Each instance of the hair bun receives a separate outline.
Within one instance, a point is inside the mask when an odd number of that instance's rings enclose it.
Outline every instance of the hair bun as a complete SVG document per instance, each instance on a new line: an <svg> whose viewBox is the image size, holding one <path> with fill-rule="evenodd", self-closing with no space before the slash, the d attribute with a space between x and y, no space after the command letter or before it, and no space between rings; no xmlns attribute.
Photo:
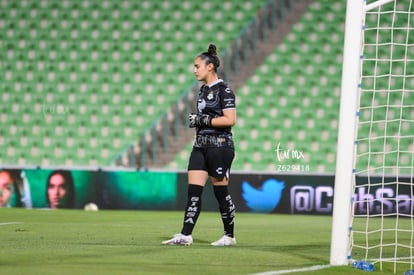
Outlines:
<svg viewBox="0 0 414 275"><path fill-rule="evenodd" d="M209 44L208 51L208 53L214 56L217 56L217 49L215 45L213 44Z"/></svg>

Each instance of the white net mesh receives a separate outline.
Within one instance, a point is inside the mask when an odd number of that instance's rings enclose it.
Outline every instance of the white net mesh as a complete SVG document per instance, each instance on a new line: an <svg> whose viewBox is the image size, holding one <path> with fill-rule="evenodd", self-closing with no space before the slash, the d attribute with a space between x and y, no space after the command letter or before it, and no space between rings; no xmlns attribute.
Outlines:
<svg viewBox="0 0 414 275"><path fill-rule="evenodd" d="M414 192L413 188L414 166L414 11L412 0L395 0L368 11L365 15L361 61L361 77L359 93L359 108L355 166L355 186L353 209L353 221L351 235L351 257L378 263L378 267L382 270L385 263L391 263L394 273L401 268L406 270L413 267L413 244L414 224L413 220Z"/></svg>

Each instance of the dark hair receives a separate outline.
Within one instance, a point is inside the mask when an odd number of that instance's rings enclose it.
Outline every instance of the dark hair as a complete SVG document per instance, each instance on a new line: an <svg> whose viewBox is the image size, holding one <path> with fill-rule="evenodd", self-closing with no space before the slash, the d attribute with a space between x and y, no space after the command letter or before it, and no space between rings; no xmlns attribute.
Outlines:
<svg viewBox="0 0 414 275"><path fill-rule="evenodd" d="M211 63L214 65L215 72L217 69L220 65L220 60L218 57L217 53L217 49L215 45L213 44L209 44L208 49L208 51L206 52L201 53L198 57L199 57L204 60L207 65Z"/></svg>
<svg viewBox="0 0 414 275"><path fill-rule="evenodd" d="M46 194L47 202L47 203L50 208L50 202L48 194L48 190L50 182L50 180L53 176L58 174L62 176L64 179L65 184L67 191L67 204L62 208L74 208L75 204L75 194L74 183L73 178L70 171L60 170L54 170L49 176L47 180Z"/></svg>

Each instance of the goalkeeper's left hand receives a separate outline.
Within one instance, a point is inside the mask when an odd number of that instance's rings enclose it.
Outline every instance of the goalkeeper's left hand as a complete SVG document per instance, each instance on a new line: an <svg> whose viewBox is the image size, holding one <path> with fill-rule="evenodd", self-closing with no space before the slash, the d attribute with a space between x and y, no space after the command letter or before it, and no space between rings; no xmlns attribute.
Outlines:
<svg viewBox="0 0 414 275"><path fill-rule="evenodd" d="M209 115L203 114L189 114L189 127L192 128L198 127L202 128L211 127L211 123L212 119Z"/></svg>

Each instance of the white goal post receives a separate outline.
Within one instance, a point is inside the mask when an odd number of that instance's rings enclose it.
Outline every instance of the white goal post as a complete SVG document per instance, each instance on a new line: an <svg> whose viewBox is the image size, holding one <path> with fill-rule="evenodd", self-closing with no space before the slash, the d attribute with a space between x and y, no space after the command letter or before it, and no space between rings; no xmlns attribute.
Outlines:
<svg viewBox="0 0 414 275"><path fill-rule="evenodd" d="M362 0L347 0L343 61L342 70L340 107L337 146L334 196L330 264L333 265L344 265L348 264L349 247L350 237L349 228L351 224L351 206L353 174L352 171L354 164L354 145L356 134L356 117L357 107L358 85L360 81L360 58L362 43L363 10L365 2Z"/></svg>
<svg viewBox="0 0 414 275"><path fill-rule="evenodd" d="M414 186L414 59L414 13L413 0L347 0L339 120L336 165L330 260L330 265L347 265L353 257L354 250L358 250L357 255L362 260L369 260L375 263L379 262L380 270L383 263L392 263L396 273L396 264L402 263L413 269L414 240ZM362 218L362 223L355 229L357 218ZM365 183L359 183L364 176Z"/></svg>

